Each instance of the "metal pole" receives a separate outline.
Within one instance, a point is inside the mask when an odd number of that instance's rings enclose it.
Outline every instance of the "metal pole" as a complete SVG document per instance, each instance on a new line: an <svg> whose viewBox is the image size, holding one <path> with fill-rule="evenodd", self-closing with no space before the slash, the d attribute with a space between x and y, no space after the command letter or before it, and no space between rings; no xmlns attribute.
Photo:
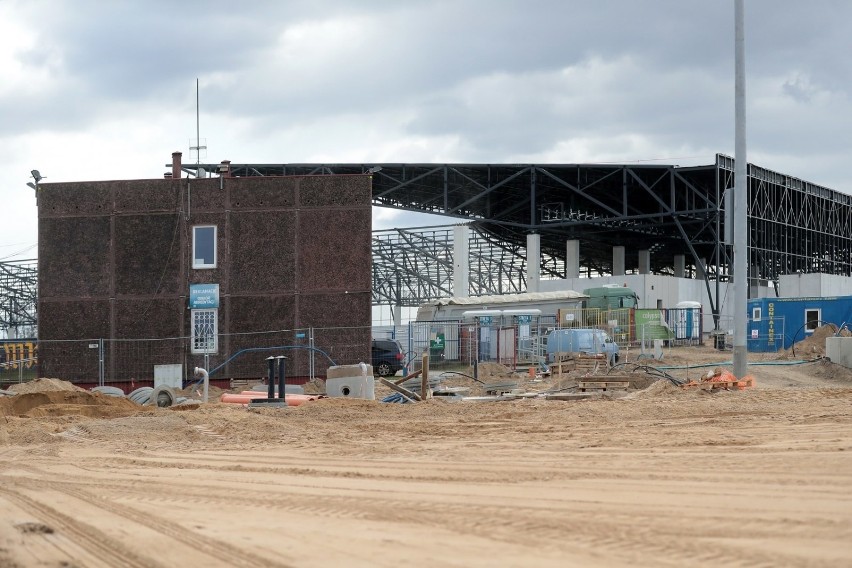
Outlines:
<svg viewBox="0 0 852 568"><path fill-rule="evenodd" d="M287 358L286 356L280 355L275 358L278 360L278 388L279 394L278 398L283 401L285 398L285 362Z"/></svg>
<svg viewBox="0 0 852 568"><path fill-rule="evenodd" d="M268 366L268 399L274 399L275 381L275 356L271 356L267 358Z"/></svg>
<svg viewBox="0 0 852 568"><path fill-rule="evenodd" d="M309 347L311 348L309 351L309 377L311 380L315 379L315 354L314 349L315 345L314 336L314 328L310 327L308 332L309 334Z"/></svg>
<svg viewBox="0 0 852 568"><path fill-rule="evenodd" d="M735 0L735 133L735 148L734 231L734 340L733 354L734 374L739 379L747 374L746 324L747 308L747 245L749 232L748 228L747 207L748 182L747 177L746 136L744 24L744 0Z"/></svg>
<svg viewBox="0 0 852 568"><path fill-rule="evenodd" d="M103 338L100 338L98 343L99 357L99 386L104 386L105 380L105 373L104 340Z"/></svg>

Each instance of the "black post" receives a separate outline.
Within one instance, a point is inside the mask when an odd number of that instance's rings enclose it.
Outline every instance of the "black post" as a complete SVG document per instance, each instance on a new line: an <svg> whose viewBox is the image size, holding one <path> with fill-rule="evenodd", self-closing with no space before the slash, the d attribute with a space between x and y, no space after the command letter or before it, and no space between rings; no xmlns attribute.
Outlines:
<svg viewBox="0 0 852 568"><path fill-rule="evenodd" d="M288 357L281 355L276 357L278 360L278 378L279 400L285 400L285 362Z"/></svg>
<svg viewBox="0 0 852 568"><path fill-rule="evenodd" d="M275 357L271 356L267 358L268 366L268 399L274 399L275 397L274 393L275 387Z"/></svg>

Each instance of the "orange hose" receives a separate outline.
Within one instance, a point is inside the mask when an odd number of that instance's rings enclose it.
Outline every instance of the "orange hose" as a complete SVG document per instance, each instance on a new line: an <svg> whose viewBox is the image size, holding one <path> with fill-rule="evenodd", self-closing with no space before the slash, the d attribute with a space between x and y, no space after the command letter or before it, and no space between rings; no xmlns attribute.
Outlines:
<svg viewBox="0 0 852 568"><path fill-rule="evenodd" d="M240 393L223 393L220 398L221 403L242 404L247 404L256 399L265 399L269 396L267 392L249 391L244 391ZM285 400L288 406L298 406L306 402L316 400L321 397L320 395L286 394Z"/></svg>

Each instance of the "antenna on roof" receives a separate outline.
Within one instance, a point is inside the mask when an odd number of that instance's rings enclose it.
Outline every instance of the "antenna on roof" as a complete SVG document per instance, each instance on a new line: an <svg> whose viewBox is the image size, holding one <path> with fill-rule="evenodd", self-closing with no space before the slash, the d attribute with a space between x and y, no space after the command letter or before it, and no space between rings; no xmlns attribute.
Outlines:
<svg viewBox="0 0 852 568"><path fill-rule="evenodd" d="M196 134L195 145L190 145L190 157L193 151L195 151L196 157L196 165L200 166L201 151L205 150L205 158L207 149L206 140L200 139L200 121L199 88L199 80L197 77L196 82ZM206 177L206 173L202 175L202 170L199 166L196 170L196 177Z"/></svg>

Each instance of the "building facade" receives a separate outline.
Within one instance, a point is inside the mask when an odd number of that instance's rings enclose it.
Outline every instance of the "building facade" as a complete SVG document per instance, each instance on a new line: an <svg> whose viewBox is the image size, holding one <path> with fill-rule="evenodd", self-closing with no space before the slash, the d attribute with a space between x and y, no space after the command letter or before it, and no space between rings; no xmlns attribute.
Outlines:
<svg viewBox="0 0 852 568"><path fill-rule="evenodd" d="M181 178L178 164L173 177L165 179L42 184L39 189L39 375L81 382L142 382L152 378L155 365L182 365L184 377L196 366L218 367L214 378L265 377L266 357L286 354L288 377L323 376L328 365L368 361L371 317L371 179L369 175L333 176L230 177L225 171L217 178Z"/></svg>

